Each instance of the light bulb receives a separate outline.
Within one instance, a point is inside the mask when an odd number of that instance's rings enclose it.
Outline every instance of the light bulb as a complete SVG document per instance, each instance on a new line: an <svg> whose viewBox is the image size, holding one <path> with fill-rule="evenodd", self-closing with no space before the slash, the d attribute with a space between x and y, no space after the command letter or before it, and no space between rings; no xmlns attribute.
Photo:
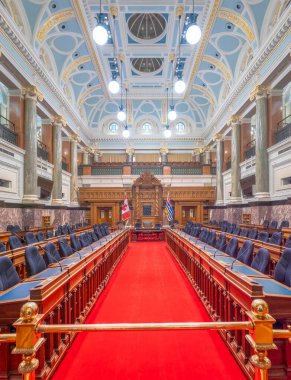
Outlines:
<svg viewBox="0 0 291 380"><path fill-rule="evenodd" d="M178 94L182 94L185 90L186 86L185 82L181 79L178 79L175 83L174 88L176 93Z"/></svg>
<svg viewBox="0 0 291 380"><path fill-rule="evenodd" d="M171 137L171 135L172 133L170 129L166 128L164 131L164 136L167 138Z"/></svg>
<svg viewBox="0 0 291 380"><path fill-rule="evenodd" d="M199 26L195 24L193 24L189 26L186 32L186 39L188 43L193 45L198 43L200 41L201 37L201 30Z"/></svg>
<svg viewBox="0 0 291 380"><path fill-rule="evenodd" d="M119 92L120 88L120 86L118 82L114 79L113 79L109 82L108 87L109 91L113 94L117 94Z"/></svg>
<svg viewBox="0 0 291 380"><path fill-rule="evenodd" d="M124 138L128 138L130 134L129 129L128 131L127 126L123 131L122 133Z"/></svg>
<svg viewBox="0 0 291 380"><path fill-rule="evenodd" d="M93 38L96 43L97 44L102 46L103 45L107 43L108 39L108 32L104 25L100 24L98 24L93 30Z"/></svg>
<svg viewBox="0 0 291 380"><path fill-rule="evenodd" d="M168 113L168 118L170 121L174 121L175 120L177 116L176 112L172 107Z"/></svg>
<svg viewBox="0 0 291 380"><path fill-rule="evenodd" d="M126 114L124 110L122 109L118 112L117 116L118 120L122 122L125 121L126 117Z"/></svg>

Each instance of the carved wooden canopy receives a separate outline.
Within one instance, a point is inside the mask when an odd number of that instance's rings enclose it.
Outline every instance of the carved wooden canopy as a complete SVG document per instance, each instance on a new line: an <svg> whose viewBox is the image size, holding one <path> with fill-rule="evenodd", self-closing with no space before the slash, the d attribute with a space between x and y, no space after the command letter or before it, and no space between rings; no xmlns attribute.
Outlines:
<svg viewBox="0 0 291 380"><path fill-rule="evenodd" d="M144 188L148 187L161 186L161 182L153 175L149 172L143 172L140 177L134 181L133 186Z"/></svg>

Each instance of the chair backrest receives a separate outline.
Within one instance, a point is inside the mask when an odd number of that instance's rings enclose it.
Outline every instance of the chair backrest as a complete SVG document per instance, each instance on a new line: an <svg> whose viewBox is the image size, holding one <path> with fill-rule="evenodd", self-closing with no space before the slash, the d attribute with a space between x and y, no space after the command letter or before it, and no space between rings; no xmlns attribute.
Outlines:
<svg viewBox="0 0 291 380"><path fill-rule="evenodd" d="M13 249L19 248L23 247L23 245L19 238L17 236L13 235L12 234L9 238L9 244L12 250Z"/></svg>
<svg viewBox="0 0 291 380"><path fill-rule="evenodd" d="M257 237L257 228L253 228L251 229L250 230L248 236L250 239L256 239Z"/></svg>
<svg viewBox="0 0 291 380"><path fill-rule="evenodd" d="M285 243L285 247L287 248L291 248L291 235L288 235L290 236L286 239Z"/></svg>
<svg viewBox="0 0 291 380"><path fill-rule="evenodd" d="M210 232L207 239L207 244L208 244L214 247L216 242L216 232L214 231L210 231Z"/></svg>
<svg viewBox="0 0 291 380"><path fill-rule="evenodd" d="M238 239L235 237L233 237L229 242L226 248L225 253L233 257L236 257L237 255Z"/></svg>
<svg viewBox="0 0 291 380"><path fill-rule="evenodd" d="M136 222L134 228L137 229L141 229L141 223L137 222L137 224Z"/></svg>
<svg viewBox="0 0 291 380"><path fill-rule="evenodd" d="M265 228L268 228L269 224L269 220L264 220L263 225Z"/></svg>
<svg viewBox="0 0 291 380"><path fill-rule="evenodd" d="M67 238L61 238L58 240L59 248L59 252L61 257L65 257L69 256L73 253L73 249L72 248L68 243L66 239Z"/></svg>
<svg viewBox="0 0 291 380"><path fill-rule="evenodd" d="M242 230L241 228L240 236L244 237L248 237L248 229L244 228Z"/></svg>
<svg viewBox="0 0 291 380"><path fill-rule="evenodd" d="M155 229L156 229L160 230L162 226L160 223L156 223L155 225Z"/></svg>
<svg viewBox="0 0 291 380"><path fill-rule="evenodd" d="M79 241L82 247L85 247L89 245L90 244L87 238L87 235L85 233L81 233L83 234L80 234L79 239Z"/></svg>
<svg viewBox="0 0 291 380"><path fill-rule="evenodd" d="M271 222L269 226L270 229L277 229L278 223L278 222L274 220L272 221Z"/></svg>
<svg viewBox="0 0 291 380"><path fill-rule="evenodd" d="M226 247L226 237L225 233L221 233L218 240L216 241L215 248L221 251L224 251Z"/></svg>
<svg viewBox="0 0 291 380"><path fill-rule="evenodd" d="M274 275L274 279L290 287L291 285L291 248L285 248L283 252L281 257L278 262L275 268Z"/></svg>
<svg viewBox="0 0 291 380"><path fill-rule="evenodd" d="M252 241L248 240L246 240L243 245L240 249L237 255L237 259L241 262L247 265L250 265L253 260L253 255L254 245Z"/></svg>
<svg viewBox="0 0 291 380"><path fill-rule="evenodd" d="M269 243L279 245L281 245L282 241L282 232L277 232L275 233L271 236L271 237L269 241Z"/></svg>
<svg viewBox="0 0 291 380"><path fill-rule="evenodd" d="M6 245L2 242L0 242L0 253L2 253L6 251Z"/></svg>
<svg viewBox="0 0 291 380"><path fill-rule="evenodd" d="M240 233L240 226L239 228L238 226L233 229L233 234L235 235L239 235Z"/></svg>
<svg viewBox="0 0 291 380"><path fill-rule="evenodd" d="M37 234L37 238L39 242L46 240L46 239L42 231L38 231Z"/></svg>
<svg viewBox="0 0 291 380"><path fill-rule="evenodd" d="M69 232L68 225L63 225L62 228L63 235L65 235L69 234Z"/></svg>
<svg viewBox="0 0 291 380"><path fill-rule="evenodd" d="M35 246L32 245L25 248L25 255L26 269L28 276L31 276L36 274L46 269L47 266L44 260L44 259Z"/></svg>
<svg viewBox="0 0 291 380"><path fill-rule="evenodd" d="M71 245L73 249L78 251L82 248L81 244L79 240L76 236L75 234L71 234L70 237L70 239Z"/></svg>
<svg viewBox="0 0 291 380"><path fill-rule="evenodd" d="M269 236L268 232L264 231L261 232L260 231L257 237L257 240L264 241L262 242L267 242L269 238Z"/></svg>
<svg viewBox="0 0 291 380"><path fill-rule="evenodd" d="M93 242L94 242L98 241L98 237L94 231L94 229L90 234Z"/></svg>
<svg viewBox="0 0 291 380"><path fill-rule="evenodd" d="M47 234L46 232L47 238L52 238L53 236L53 231L51 230L47 230Z"/></svg>
<svg viewBox="0 0 291 380"><path fill-rule="evenodd" d="M6 228L8 232L9 231L12 231L14 226L15 225L9 224L8 224Z"/></svg>
<svg viewBox="0 0 291 380"><path fill-rule="evenodd" d="M97 225L95 226L94 227L94 231L98 238L99 239L101 239L103 237L102 233L100 229L100 227L101 226Z"/></svg>
<svg viewBox="0 0 291 380"><path fill-rule="evenodd" d="M39 242L38 241L34 234L31 232L26 232L25 235L25 240L27 244L31 244Z"/></svg>
<svg viewBox="0 0 291 380"><path fill-rule="evenodd" d="M289 221L285 220L283 221L282 221L279 227L280 232L281 231L283 227L284 228L289 227Z"/></svg>
<svg viewBox="0 0 291 380"><path fill-rule="evenodd" d="M54 263L55 263L61 260L61 257L54 243L50 242L45 245L44 250L45 250L44 259L47 265Z"/></svg>
<svg viewBox="0 0 291 380"><path fill-rule="evenodd" d="M0 257L0 291L3 291L10 288L20 282L20 280L16 270L10 258L3 256L4 257Z"/></svg>
<svg viewBox="0 0 291 380"><path fill-rule="evenodd" d="M268 274L269 270L268 271L270 260L270 254L268 250L264 248L260 248L254 258L251 264L251 267L261 272L261 273Z"/></svg>
<svg viewBox="0 0 291 380"><path fill-rule="evenodd" d="M12 231L13 232L20 232L21 230L20 226L18 225L14 225Z"/></svg>

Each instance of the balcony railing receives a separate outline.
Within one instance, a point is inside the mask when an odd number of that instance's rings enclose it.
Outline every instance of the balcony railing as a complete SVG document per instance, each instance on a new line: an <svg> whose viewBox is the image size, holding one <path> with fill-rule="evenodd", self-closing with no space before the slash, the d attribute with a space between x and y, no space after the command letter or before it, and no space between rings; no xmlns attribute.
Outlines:
<svg viewBox="0 0 291 380"><path fill-rule="evenodd" d="M245 159L249 159L254 156L256 155L255 142L255 140L251 140L247 145L247 147L245 153Z"/></svg>
<svg viewBox="0 0 291 380"><path fill-rule="evenodd" d="M215 167L211 167L210 170L211 175L216 175L216 167L214 166Z"/></svg>
<svg viewBox="0 0 291 380"><path fill-rule="evenodd" d="M202 166L197 166L195 167L188 167L190 168L182 167L173 167L172 170L172 175L201 175L203 174L203 170Z"/></svg>
<svg viewBox="0 0 291 380"><path fill-rule="evenodd" d="M10 143L14 145L17 145L17 135L15 132L15 124L6 118L4 116L0 115L0 138L1 138Z"/></svg>
<svg viewBox="0 0 291 380"><path fill-rule="evenodd" d="M48 161L48 151L46 145L41 142L42 141L37 141L37 157L40 158L45 161Z"/></svg>
<svg viewBox="0 0 291 380"><path fill-rule="evenodd" d="M122 167L111 167L107 166L109 167L92 167L91 170L91 175L97 175L101 176L106 175L122 175L123 171Z"/></svg>
<svg viewBox="0 0 291 380"><path fill-rule="evenodd" d="M291 137L291 115L289 115L278 123L278 126L277 131L275 134L275 139L276 143L280 142L290 137Z"/></svg>
<svg viewBox="0 0 291 380"><path fill-rule="evenodd" d="M153 175L163 175L163 167L161 166L139 166L141 167L136 166L132 166L132 175L140 175L145 172L149 172Z"/></svg>

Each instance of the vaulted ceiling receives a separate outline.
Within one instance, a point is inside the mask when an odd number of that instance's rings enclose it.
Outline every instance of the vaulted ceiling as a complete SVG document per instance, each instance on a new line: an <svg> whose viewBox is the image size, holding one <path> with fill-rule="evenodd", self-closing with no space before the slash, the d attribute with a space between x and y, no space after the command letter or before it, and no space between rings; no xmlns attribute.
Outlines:
<svg viewBox="0 0 291 380"><path fill-rule="evenodd" d="M92 31L96 23L94 18L100 11L98 0L6 0L6 7L23 28L23 32L48 71L69 100L79 112L88 127L86 131L89 138L104 141L120 141L123 124L117 121L116 115L120 104L120 94L112 95L108 92L107 85L112 75L112 62L114 57L124 54L124 64L118 68L122 70L124 86L128 89L127 113L131 139L143 139L149 141L162 138L167 118L167 87L169 87L169 102L172 103L171 86L173 69L177 65L171 61L171 55L179 56L179 43L181 62L179 68L187 85L185 94L172 96L178 116L175 122L171 123L173 141L191 142L204 137L206 128L210 121L267 37L267 30L274 14L284 2L280 0L196 0L194 9L198 16L197 22L202 31L202 38L196 46L190 45L185 40L185 21L192 11L192 1L172 0L102 0L102 12L108 16L109 29L115 41L114 45L111 37L105 46L97 46L92 39ZM180 24L181 34L179 37L179 19L176 14L179 7L183 7ZM152 125L152 129L141 128L146 121ZM175 128L178 121L186 126L181 130ZM108 128L113 123L117 124L117 130ZM111 14L117 12L115 20ZM126 93L123 89L123 102Z"/></svg>

